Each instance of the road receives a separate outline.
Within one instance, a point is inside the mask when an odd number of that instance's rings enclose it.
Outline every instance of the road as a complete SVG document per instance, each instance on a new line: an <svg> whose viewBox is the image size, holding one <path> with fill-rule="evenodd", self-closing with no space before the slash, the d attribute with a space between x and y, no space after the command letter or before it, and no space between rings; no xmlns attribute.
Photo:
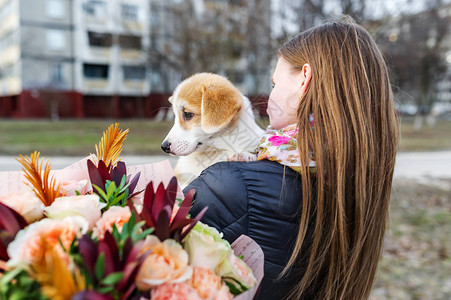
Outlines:
<svg viewBox="0 0 451 300"><path fill-rule="evenodd" d="M395 178L425 179L451 179L451 151L440 151L438 152L420 152L402 153L398 154L395 170ZM123 159L128 165L132 165L150 163L169 159L172 165L174 166L177 158L166 155L159 155L157 156L124 156ZM52 169L61 169L81 159L83 157L49 157L52 165ZM19 163L10 156L0 156L0 171L17 171L21 168Z"/></svg>

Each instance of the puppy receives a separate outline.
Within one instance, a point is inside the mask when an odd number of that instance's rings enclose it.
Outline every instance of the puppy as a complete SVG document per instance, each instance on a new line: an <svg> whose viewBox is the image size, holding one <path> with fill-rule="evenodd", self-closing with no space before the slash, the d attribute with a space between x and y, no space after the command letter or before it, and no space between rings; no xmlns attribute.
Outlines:
<svg viewBox="0 0 451 300"><path fill-rule="evenodd" d="M250 101L235 88L232 83L220 75L209 73L198 73L186 79L178 85L169 99L175 116L175 123L161 145L164 151L173 155L180 156L175 167L175 172L181 186L184 187L201 173L207 167L219 161L227 161L237 154L245 161L256 160L255 150L264 131L256 124Z"/></svg>

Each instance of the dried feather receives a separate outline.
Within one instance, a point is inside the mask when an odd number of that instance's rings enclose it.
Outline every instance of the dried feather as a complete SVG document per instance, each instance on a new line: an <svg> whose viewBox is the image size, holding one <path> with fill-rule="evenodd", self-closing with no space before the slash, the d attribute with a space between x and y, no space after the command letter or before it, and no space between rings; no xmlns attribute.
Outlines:
<svg viewBox="0 0 451 300"><path fill-rule="evenodd" d="M96 147L97 164L98 166L98 160L103 160L107 166L115 166L117 162L122 151L122 145L129 131L128 129L123 131L119 128L119 124L115 123L110 125L104 133L98 146L96 144L95 149Z"/></svg>
<svg viewBox="0 0 451 300"><path fill-rule="evenodd" d="M40 153L36 151L30 154L30 157L20 155L20 157L15 159L22 165L22 170L23 170L25 179L28 181L28 185L33 188L33 190L36 195L42 202L46 206L51 205L55 199L60 196L61 187L59 183L57 186L55 178L49 178L51 167L51 163L47 160L45 165L43 169L43 165L44 161L39 159Z"/></svg>

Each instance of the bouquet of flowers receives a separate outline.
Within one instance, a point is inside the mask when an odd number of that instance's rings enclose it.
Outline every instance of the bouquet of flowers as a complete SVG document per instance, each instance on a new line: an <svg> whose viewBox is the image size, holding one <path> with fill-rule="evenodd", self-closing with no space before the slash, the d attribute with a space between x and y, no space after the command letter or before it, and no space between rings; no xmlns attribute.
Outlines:
<svg viewBox="0 0 451 300"><path fill-rule="evenodd" d="M97 154L86 161L87 179L62 182L50 174L51 164L42 160L38 152L17 159L22 165L27 188L0 197L0 299L207 299L231 299L237 295L247 295L250 300L255 293L258 283L249 267L216 229L199 222L206 209L193 218L189 214L194 192L190 191L181 199L176 177L172 178L165 188L163 182L155 186L151 180L143 189L138 189L139 173L128 175L126 165L119 158L128 130L122 131L116 123L108 128L96 149Z"/></svg>

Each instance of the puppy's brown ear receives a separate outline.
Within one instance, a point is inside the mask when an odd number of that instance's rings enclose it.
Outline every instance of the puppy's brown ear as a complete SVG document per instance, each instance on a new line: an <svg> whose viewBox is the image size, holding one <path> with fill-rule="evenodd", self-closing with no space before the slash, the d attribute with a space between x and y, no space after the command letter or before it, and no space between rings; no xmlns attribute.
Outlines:
<svg viewBox="0 0 451 300"><path fill-rule="evenodd" d="M204 85L201 88L202 93L201 116L201 128L207 133L214 133L219 131L226 127L233 119L242 107L242 98L240 93L232 88L224 87L213 87L207 89Z"/></svg>

